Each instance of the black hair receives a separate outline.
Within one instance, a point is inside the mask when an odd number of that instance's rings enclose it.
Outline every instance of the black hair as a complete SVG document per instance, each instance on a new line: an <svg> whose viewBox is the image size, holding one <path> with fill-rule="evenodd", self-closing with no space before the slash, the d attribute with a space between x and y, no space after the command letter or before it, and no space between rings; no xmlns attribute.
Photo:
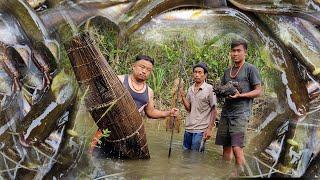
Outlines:
<svg viewBox="0 0 320 180"><path fill-rule="evenodd" d="M242 45L246 51L247 49L247 42L243 39L233 39L231 43L231 49L232 49L237 46Z"/></svg>
<svg viewBox="0 0 320 180"><path fill-rule="evenodd" d="M208 68L207 64L203 62L201 62L197 63L197 64L193 66L193 71L194 73L195 68L199 67L203 69L205 74L208 73Z"/></svg>
<svg viewBox="0 0 320 180"><path fill-rule="evenodd" d="M136 57L135 62L141 60L145 60L150 62L150 64L151 62L153 66L154 64L154 59L149 56L145 55L139 55L137 56Z"/></svg>

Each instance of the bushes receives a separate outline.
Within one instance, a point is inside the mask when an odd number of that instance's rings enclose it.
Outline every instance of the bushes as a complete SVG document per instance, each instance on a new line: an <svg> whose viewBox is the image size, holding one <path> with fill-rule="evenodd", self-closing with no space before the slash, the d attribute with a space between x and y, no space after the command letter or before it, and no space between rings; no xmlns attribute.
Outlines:
<svg viewBox="0 0 320 180"><path fill-rule="evenodd" d="M178 77L179 69L183 67L183 78L186 85L187 86L191 85L192 66L199 61L207 62L209 68L208 81L211 82L217 82L223 74L225 68L229 66L231 63L229 56L230 48L230 42L232 37L224 35L219 35L207 40L203 42L199 42L192 34L182 33L177 37L169 37L160 43L148 41L142 38L134 37L127 41L121 41L114 32L106 32L95 33L99 44L104 54L109 57L109 62L114 68L117 74L121 74L130 73L131 65L136 55L143 54L149 55L155 59L155 64L153 72L148 81L149 86L155 91L155 99L162 105L168 106L170 103L171 95L171 91L174 79ZM265 93L272 92L273 84L272 78L275 72L272 65L268 52L264 47L257 47L252 43L248 43L248 52L247 61L254 64L259 68L264 84ZM182 61L183 66L180 65Z"/></svg>

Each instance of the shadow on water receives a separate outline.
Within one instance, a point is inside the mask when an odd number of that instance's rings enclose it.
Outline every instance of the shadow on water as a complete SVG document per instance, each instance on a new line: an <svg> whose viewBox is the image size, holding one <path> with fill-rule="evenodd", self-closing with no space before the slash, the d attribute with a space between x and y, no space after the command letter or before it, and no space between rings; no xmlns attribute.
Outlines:
<svg viewBox="0 0 320 180"><path fill-rule="evenodd" d="M196 151L184 151L182 147L183 136L183 132L178 134L174 134L172 148L171 157L168 159L168 152L171 133L164 130L164 128L157 129L157 125L162 123L155 121L148 121L144 124L146 125L148 144L151 157L149 160L118 160L98 158L92 158L95 169L92 176L97 179L104 178L116 178L114 179L123 178L127 179L138 178L159 178L163 179L172 178L205 178L216 179L226 178L226 174L230 174L228 172L233 166L227 164L222 161L221 152L222 151L218 146L214 145L212 139L206 142L205 152L201 153Z"/></svg>

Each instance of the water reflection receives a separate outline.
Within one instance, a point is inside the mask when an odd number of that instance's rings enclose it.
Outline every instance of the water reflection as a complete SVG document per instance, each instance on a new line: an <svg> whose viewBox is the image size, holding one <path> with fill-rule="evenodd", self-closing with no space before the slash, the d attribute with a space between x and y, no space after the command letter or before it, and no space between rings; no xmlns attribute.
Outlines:
<svg viewBox="0 0 320 180"><path fill-rule="evenodd" d="M147 136L151 159L147 160L119 160L96 158L93 159L93 163L95 167L94 175L96 179L102 178L115 179L130 179L153 178L157 179L178 178L197 178L201 179L205 178L216 179L226 178L232 169L233 165L223 162L221 154L222 150L218 146L214 145L212 139L206 142L206 149L204 153L202 153L195 151L183 151L182 144L183 132L174 135L172 147L171 157L168 159L168 152L171 132L165 132L162 122L147 121L146 123ZM159 123L162 125L157 129Z"/></svg>

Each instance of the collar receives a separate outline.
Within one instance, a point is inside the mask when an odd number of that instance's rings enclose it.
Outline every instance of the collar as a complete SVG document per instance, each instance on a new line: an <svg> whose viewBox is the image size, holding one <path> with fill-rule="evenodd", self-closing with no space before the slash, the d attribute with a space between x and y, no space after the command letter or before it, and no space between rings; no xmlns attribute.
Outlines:
<svg viewBox="0 0 320 180"><path fill-rule="evenodd" d="M207 83L205 82L203 82L201 86L200 85L199 90L203 90L205 87ZM192 86L191 90L194 92L195 92L195 82Z"/></svg>

